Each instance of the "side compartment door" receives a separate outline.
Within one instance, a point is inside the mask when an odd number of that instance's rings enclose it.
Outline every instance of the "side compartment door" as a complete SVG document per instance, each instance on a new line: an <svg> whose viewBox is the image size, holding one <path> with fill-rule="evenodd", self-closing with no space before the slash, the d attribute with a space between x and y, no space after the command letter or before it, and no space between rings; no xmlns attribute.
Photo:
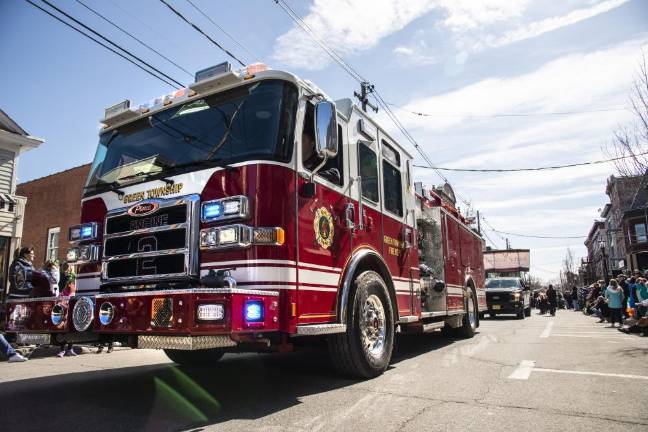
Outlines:
<svg viewBox="0 0 648 432"><path fill-rule="evenodd" d="M447 302L449 311L463 309L463 285L464 283L460 252L460 236L458 222L451 216L444 212L444 220L446 247L446 264L445 269L448 298Z"/></svg>
<svg viewBox="0 0 648 432"><path fill-rule="evenodd" d="M467 230L464 226L459 226L460 236L461 260L462 279L465 283L466 278L473 275L475 269L473 243L473 236L471 232Z"/></svg>
<svg viewBox="0 0 648 432"><path fill-rule="evenodd" d="M315 152L314 104L304 99L300 111L303 119L301 127L296 132L298 143L298 191L297 206L298 228L297 278L298 302L297 312L298 324L325 323L334 321L336 317L336 304L342 269L351 250L351 241L350 234L345 225L345 214L349 199L344 192L349 187L347 124L342 118L338 116L338 152L336 157L328 160L315 176L315 195L309 198L303 190L313 171L322 161ZM277 191L278 200L283 191Z"/></svg>

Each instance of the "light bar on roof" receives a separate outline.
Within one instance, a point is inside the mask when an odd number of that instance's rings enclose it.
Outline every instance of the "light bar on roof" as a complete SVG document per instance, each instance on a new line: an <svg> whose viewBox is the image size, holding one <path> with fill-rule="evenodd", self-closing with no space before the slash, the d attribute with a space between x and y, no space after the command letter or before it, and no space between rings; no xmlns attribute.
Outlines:
<svg viewBox="0 0 648 432"><path fill-rule="evenodd" d="M126 100L107 108L105 111L105 118L99 121L109 127L122 122L134 119L140 116L141 112L130 108L130 100Z"/></svg>
<svg viewBox="0 0 648 432"><path fill-rule="evenodd" d="M195 82L197 83L214 77L220 75L231 72L231 64L228 62L224 62L213 66L209 67L196 72L195 75Z"/></svg>
<svg viewBox="0 0 648 432"><path fill-rule="evenodd" d="M228 62L224 62L217 65L198 71L195 75L195 82L188 87L197 93L203 93L219 87L227 86L242 81L242 78L236 73L231 70L231 64Z"/></svg>

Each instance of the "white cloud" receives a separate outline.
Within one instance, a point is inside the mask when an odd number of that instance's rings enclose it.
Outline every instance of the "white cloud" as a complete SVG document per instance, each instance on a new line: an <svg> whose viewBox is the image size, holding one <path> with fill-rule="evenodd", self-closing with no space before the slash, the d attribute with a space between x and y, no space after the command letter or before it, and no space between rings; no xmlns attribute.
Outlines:
<svg viewBox="0 0 648 432"><path fill-rule="evenodd" d="M509 31L500 36L488 35L483 38L473 46L473 51L481 50L487 47L501 47L516 42L536 37L546 33L566 27L607 12L620 6L628 2L628 0L606 0L587 8L574 10L564 15L545 19L527 24L515 30Z"/></svg>
<svg viewBox="0 0 648 432"><path fill-rule="evenodd" d="M430 50L426 43L423 39L419 39L415 46L398 46L392 51L401 63L401 65L409 66L418 65L429 65L437 63L439 61L437 57L428 53Z"/></svg>
<svg viewBox="0 0 648 432"><path fill-rule="evenodd" d="M587 110L625 106L647 35L643 38L603 48L593 52L576 53L555 59L528 73L507 77L490 76L458 89L427 97L417 97L404 105L406 110L437 114L441 117L420 117L398 110L399 117L437 165L449 167L481 168L537 167L606 159L600 147L610 140L613 128L631 118L628 111L593 112L576 115L537 116L504 118L470 117L508 113L527 113ZM598 209L608 201L605 191L606 178L615 171L611 164L598 164L553 171L510 173L471 173L445 172L457 193L472 202L474 209L479 209L493 227L502 231L535 235L561 236L586 235L592 223L599 215ZM568 244L573 245L578 258L584 254L581 239L535 239L510 236L514 247L530 247L540 263L559 262ZM415 169L415 177L429 185L441 182L430 169ZM494 233L486 231L501 248L504 242ZM559 266L545 264L543 268L557 271Z"/></svg>
<svg viewBox="0 0 648 432"><path fill-rule="evenodd" d="M441 8L445 9L447 16L442 23L454 33L461 33L497 23L498 22L510 20L512 18L521 16L530 1L528 0L494 0L486 1L464 0L440 0L438 3Z"/></svg>
<svg viewBox="0 0 648 432"><path fill-rule="evenodd" d="M595 195L600 196L602 190L598 187L586 187L572 190L566 193L554 192L548 192L542 195L536 194L504 200L491 200L480 203L480 209L488 211L498 209L525 208L533 205L553 203L559 201L581 199L585 197L590 197Z"/></svg>
<svg viewBox="0 0 648 432"><path fill-rule="evenodd" d="M402 30L413 21L433 11L441 12L438 24L452 34L459 50L458 63L470 53L493 47L500 47L519 41L536 37L551 31L566 27L609 11L622 5L629 0L604 0L579 9L571 10L562 15L529 22L528 10L532 0L314 0L307 15L302 18L308 27L323 41L343 57L351 56L358 52L372 48L382 39ZM272 58L290 67L312 70L322 69L330 64L331 60L315 41L298 26L294 24L291 29L277 38ZM397 46L392 52L407 60L406 64L434 64L439 59L418 45L426 43L419 35L413 44ZM493 33L495 25L500 32L507 27L511 30L502 33Z"/></svg>
<svg viewBox="0 0 648 432"><path fill-rule="evenodd" d="M629 42L594 52L574 54L556 59L527 74L506 78L495 77L487 78L454 91L429 97L415 99L404 105L404 111L431 113L433 117L401 116L406 125L431 131L437 131L457 126L465 122L472 116L486 116L507 113L520 114L538 112L550 112L622 107L625 103L636 67L642 45L646 43L647 39L642 39ZM620 111L621 115L626 116L626 112ZM610 116L616 115L611 111Z"/></svg>
<svg viewBox="0 0 648 432"><path fill-rule="evenodd" d="M520 15L529 0L335 0L315 0L303 20L317 36L340 55L345 56L374 47L380 40L401 30L413 21L436 9L444 12L443 25L454 31L459 32L487 25ZM313 70L322 69L330 64L331 60L317 44L298 26L294 25L290 30L277 38L272 58L291 67ZM425 55L414 58L426 62L432 61L432 57ZM407 53L407 49L401 50L401 54Z"/></svg>
<svg viewBox="0 0 648 432"><path fill-rule="evenodd" d="M304 22L313 30L316 35L339 54L344 56L360 50L371 48L382 38L402 29L412 21L428 12L435 7L435 0L315 0L307 16L303 17ZM277 44L273 57L277 60L292 67L314 70L323 68L330 63L330 59L301 28L294 26L288 32L278 37Z"/></svg>

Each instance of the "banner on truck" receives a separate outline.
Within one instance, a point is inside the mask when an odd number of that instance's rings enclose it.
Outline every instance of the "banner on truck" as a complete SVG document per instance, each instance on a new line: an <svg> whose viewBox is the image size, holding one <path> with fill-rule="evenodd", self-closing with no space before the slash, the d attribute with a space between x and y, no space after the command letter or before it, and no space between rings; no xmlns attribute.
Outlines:
<svg viewBox="0 0 648 432"><path fill-rule="evenodd" d="M484 268L486 272L524 271L528 271L530 267L530 250L505 250L501 251L484 251Z"/></svg>

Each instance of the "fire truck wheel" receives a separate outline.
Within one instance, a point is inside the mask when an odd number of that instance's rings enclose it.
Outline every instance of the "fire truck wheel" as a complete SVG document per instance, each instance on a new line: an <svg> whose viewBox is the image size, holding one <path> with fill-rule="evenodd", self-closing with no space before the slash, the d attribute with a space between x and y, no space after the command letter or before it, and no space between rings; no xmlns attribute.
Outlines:
<svg viewBox="0 0 648 432"><path fill-rule="evenodd" d="M470 338L474 336L477 325L477 316L478 308L477 308L475 291L472 287L468 287L466 291L467 295L465 299L465 313L462 320L462 326L457 329L459 337Z"/></svg>
<svg viewBox="0 0 648 432"><path fill-rule="evenodd" d="M345 333L331 335L328 341L331 358L337 370L343 374L353 377L362 379L375 377L383 373L388 367L392 353L394 337L394 325L393 312L386 285L380 276L375 271L365 271L356 278L347 316L347 329Z"/></svg>
<svg viewBox="0 0 648 432"><path fill-rule="evenodd" d="M185 350L165 349L164 351L168 358L174 362L184 366L212 364L218 362L223 356L225 352L221 349L208 349L191 351Z"/></svg>

